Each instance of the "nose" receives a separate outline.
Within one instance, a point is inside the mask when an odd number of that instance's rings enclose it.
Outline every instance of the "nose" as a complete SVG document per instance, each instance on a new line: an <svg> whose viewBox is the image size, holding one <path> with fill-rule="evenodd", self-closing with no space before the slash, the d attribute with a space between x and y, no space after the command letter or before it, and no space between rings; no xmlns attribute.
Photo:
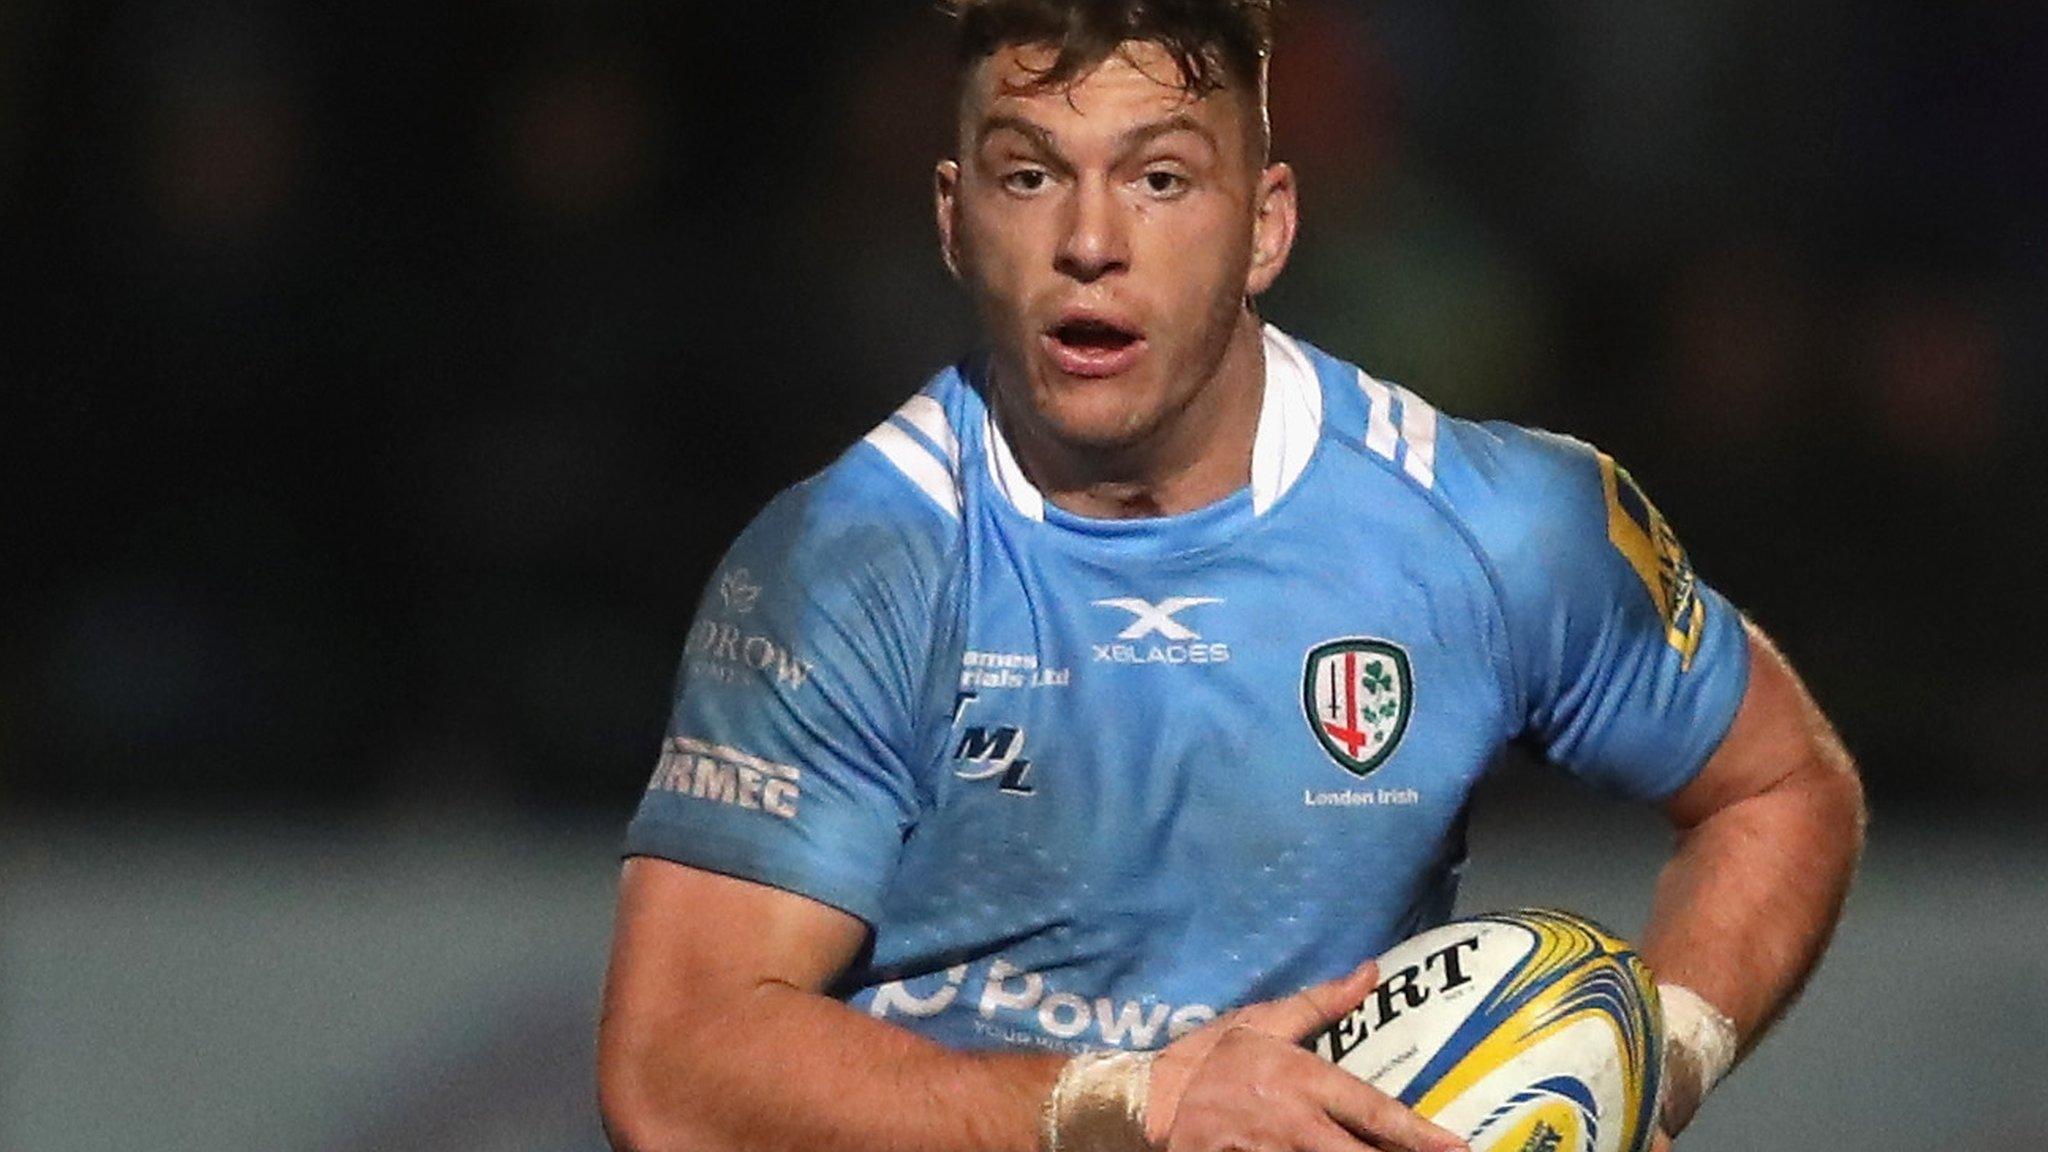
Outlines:
<svg viewBox="0 0 2048 1152"><path fill-rule="evenodd" d="M1069 202L1067 218L1055 259L1055 270L1082 283L1089 283L1115 272L1128 268L1130 255L1124 209L1106 180L1085 179L1078 182Z"/></svg>

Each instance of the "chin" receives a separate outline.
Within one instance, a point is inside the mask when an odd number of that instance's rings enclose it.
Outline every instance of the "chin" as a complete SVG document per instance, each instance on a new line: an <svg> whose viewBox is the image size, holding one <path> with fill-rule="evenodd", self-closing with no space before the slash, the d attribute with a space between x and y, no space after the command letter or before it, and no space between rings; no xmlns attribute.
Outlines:
<svg viewBox="0 0 2048 1152"><path fill-rule="evenodd" d="M1097 453L1112 454L1134 446L1143 440L1150 426L1131 422L1107 423L1090 423L1063 421L1056 418L1046 421L1046 430L1055 439L1072 449L1080 449Z"/></svg>
<svg viewBox="0 0 2048 1152"><path fill-rule="evenodd" d="M1151 395L1147 381L1122 377L1075 379L1054 374L1035 389L1032 403L1038 421L1046 432L1065 444L1099 451L1120 449L1141 441L1157 423L1156 405L1144 401Z"/></svg>

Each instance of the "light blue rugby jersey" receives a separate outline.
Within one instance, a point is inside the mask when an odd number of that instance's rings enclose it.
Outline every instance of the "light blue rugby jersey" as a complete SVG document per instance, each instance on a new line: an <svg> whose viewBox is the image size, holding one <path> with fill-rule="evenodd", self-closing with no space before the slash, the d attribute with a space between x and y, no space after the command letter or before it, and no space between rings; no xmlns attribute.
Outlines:
<svg viewBox="0 0 2048 1152"><path fill-rule="evenodd" d="M1031 486L987 413L974 362L946 371L834 465L775 499L736 542L712 579L687 640L668 737L625 849L768 884L844 909L872 926L872 945L836 990L855 1006L955 1046L1156 1047L1225 1010L1330 977L1452 913L1469 794L1507 743L1519 739L1601 788L1651 801L1689 781L1726 732L1747 679L1747 651L1736 611L1692 575L1681 548L1624 471L1583 443L1509 425L1467 423L1269 327L1266 386L1249 487L1203 510L1164 519L1100 522L1061 512Z"/></svg>

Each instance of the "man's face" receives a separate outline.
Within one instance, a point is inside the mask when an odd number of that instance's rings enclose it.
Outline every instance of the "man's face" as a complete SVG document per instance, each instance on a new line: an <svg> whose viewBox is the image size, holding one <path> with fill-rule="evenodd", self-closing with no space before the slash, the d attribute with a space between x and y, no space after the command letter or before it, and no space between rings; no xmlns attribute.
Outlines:
<svg viewBox="0 0 2048 1152"><path fill-rule="evenodd" d="M1141 443L1190 404L1215 375L1234 333L1248 318L1244 300L1271 285L1294 234L1293 186L1285 166L1262 167L1257 97L1237 88L1190 98L1170 57L1156 45L1134 41L1066 89L1025 88L1054 52L1045 46L1006 46L974 68L962 104L958 160L940 163L937 180L938 210L948 263L971 292L993 347L1008 412L1070 447L1111 451Z"/></svg>

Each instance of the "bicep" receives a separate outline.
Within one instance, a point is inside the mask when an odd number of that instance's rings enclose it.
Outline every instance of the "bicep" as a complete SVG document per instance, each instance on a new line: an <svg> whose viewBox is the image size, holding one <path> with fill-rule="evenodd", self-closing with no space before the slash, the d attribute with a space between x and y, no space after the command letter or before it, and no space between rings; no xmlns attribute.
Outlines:
<svg viewBox="0 0 2048 1152"><path fill-rule="evenodd" d="M658 1035L686 1032L767 985L783 985L803 991L822 991L851 964L866 941L866 925L846 912L781 889L651 857L633 857L624 866L605 997L601 1035L606 1051L637 1047Z"/></svg>
<svg viewBox="0 0 2048 1152"><path fill-rule="evenodd" d="M1780 652L1753 622L1744 621L1750 675L1726 735L1695 777L1665 801L1664 810L1676 828L1690 829L1716 812L1776 790L1797 787L1844 788L1860 792L1852 762L1820 710Z"/></svg>

